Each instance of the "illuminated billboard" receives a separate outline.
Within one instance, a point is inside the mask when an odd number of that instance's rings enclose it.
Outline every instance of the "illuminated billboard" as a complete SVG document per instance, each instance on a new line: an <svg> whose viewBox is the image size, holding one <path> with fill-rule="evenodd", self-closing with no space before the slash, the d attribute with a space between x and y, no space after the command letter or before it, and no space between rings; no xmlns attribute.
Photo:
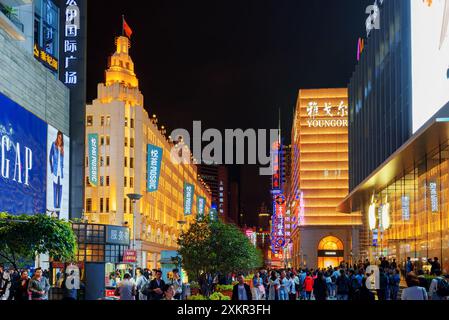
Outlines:
<svg viewBox="0 0 449 320"><path fill-rule="evenodd" d="M449 1L445 0L437 0L429 1L413 0L411 3L411 24L412 32L411 36L412 44L412 81L413 133L415 133L449 101Z"/></svg>

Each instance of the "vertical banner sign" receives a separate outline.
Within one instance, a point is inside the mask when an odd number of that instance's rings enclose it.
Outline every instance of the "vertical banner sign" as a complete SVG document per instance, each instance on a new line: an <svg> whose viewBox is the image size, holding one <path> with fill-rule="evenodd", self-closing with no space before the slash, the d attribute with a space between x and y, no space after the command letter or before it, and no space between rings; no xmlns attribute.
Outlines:
<svg viewBox="0 0 449 320"><path fill-rule="evenodd" d="M272 219L272 230L271 236L272 252L275 254L279 254L282 250L285 245L285 222L286 204L285 195L279 195L275 196L274 203L274 213Z"/></svg>
<svg viewBox="0 0 449 320"><path fill-rule="evenodd" d="M70 92L70 130L69 134L70 138L70 218L81 218L84 206L84 184L86 148L85 144L86 134L85 127L86 116L85 112L86 90L86 62L87 8L87 0L52 0L57 3L60 10L60 14L59 19L60 23L59 62L59 80L69 88Z"/></svg>
<svg viewBox="0 0 449 320"><path fill-rule="evenodd" d="M211 208L209 214L210 222L218 221L218 212L216 208Z"/></svg>
<svg viewBox="0 0 449 320"><path fill-rule="evenodd" d="M163 150L162 148L149 144L148 143L147 150L147 192L155 192L158 190L159 180L161 169Z"/></svg>
<svg viewBox="0 0 449 320"><path fill-rule="evenodd" d="M402 217L403 221L410 221L410 197L408 196L403 196L402 199Z"/></svg>
<svg viewBox="0 0 449 320"><path fill-rule="evenodd" d="M89 134L88 137L89 162L89 181L92 186L97 187L98 185L98 134Z"/></svg>
<svg viewBox="0 0 449 320"><path fill-rule="evenodd" d="M198 196L197 199L197 214L199 219L203 219L205 213L206 199L203 197Z"/></svg>
<svg viewBox="0 0 449 320"><path fill-rule="evenodd" d="M185 216L192 215L194 191L194 187L193 185L188 183L184 183L184 214L187 215Z"/></svg>
<svg viewBox="0 0 449 320"><path fill-rule="evenodd" d="M281 165L280 167L281 159L281 147L280 142L275 142L272 147L273 174L272 175L272 194L276 194L280 193L281 187Z"/></svg>

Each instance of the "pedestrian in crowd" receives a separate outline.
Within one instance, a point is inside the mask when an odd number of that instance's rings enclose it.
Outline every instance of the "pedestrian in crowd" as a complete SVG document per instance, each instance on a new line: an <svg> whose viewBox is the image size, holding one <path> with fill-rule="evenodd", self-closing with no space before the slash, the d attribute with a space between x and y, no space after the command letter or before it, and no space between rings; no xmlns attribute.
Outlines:
<svg viewBox="0 0 449 320"><path fill-rule="evenodd" d="M428 292L430 284L428 282L425 276L425 275L424 271L420 269L420 270L417 271L418 281L419 279L419 286L425 288Z"/></svg>
<svg viewBox="0 0 449 320"><path fill-rule="evenodd" d="M447 300L446 298L448 297L441 295L441 291L440 293L439 290L442 286L443 281L446 281L444 277L443 278L442 273L440 269L436 269L433 273L436 277L431 282L429 290L429 296L431 300Z"/></svg>
<svg viewBox="0 0 449 320"><path fill-rule="evenodd" d="M252 299L251 289L250 286L245 283L244 275L242 274L238 274L237 278L238 282L233 288L232 299L234 301L251 301Z"/></svg>
<svg viewBox="0 0 449 320"><path fill-rule="evenodd" d="M146 268L143 270L143 274L147 281L151 280L150 279L150 272L148 268Z"/></svg>
<svg viewBox="0 0 449 320"><path fill-rule="evenodd" d="M270 277L268 282L269 284L269 291L268 300L272 300L270 301L276 300L280 300L279 298L280 282L277 276L276 270L271 272L271 277Z"/></svg>
<svg viewBox="0 0 449 320"><path fill-rule="evenodd" d="M306 270L301 269L298 277L299 279L299 286L298 291L300 300L306 300L305 284L305 280L307 276Z"/></svg>
<svg viewBox="0 0 449 320"><path fill-rule="evenodd" d="M395 301L398 299L398 295L400 287L400 280L401 282L400 275L400 270L396 268L395 268L392 273L391 277L390 278L391 287L390 291L391 295L391 300Z"/></svg>
<svg viewBox="0 0 449 320"><path fill-rule="evenodd" d="M333 287L331 275L331 270L333 269L329 269L325 274L324 276L325 276L326 285L328 293L329 298L332 298L333 296Z"/></svg>
<svg viewBox="0 0 449 320"><path fill-rule="evenodd" d="M0 265L0 300L7 300L9 297L9 292L11 285L11 281L9 273L7 270L5 270L3 265Z"/></svg>
<svg viewBox="0 0 449 320"><path fill-rule="evenodd" d="M299 282L298 278L299 277L292 272L290 273L288 290L289 296L289 300L292 301L296 301L297 299L297 287Z"/></svg>
<svg viewBox="0 0 449 320"><path fill-rule="evenodd" d="M147 297L142 293L142 289L143 289L145 285L148 281L144 274L143 273L141 268L137 268L136 271L136 289L137 293L136 296L136 300L142 301L143 300L147 300Z"/></svg>
<svg viewBox="0 0 449 320"><path fill-rule="evenodd" d="M289 282L287 278L286 277L286 272L282 270L279 281L280 283L279 296L279 300L284 301L290 300L288 298L288 288Z"/></svg>
<svg viewBox="0 0 449 320"><path fill-rule="evenodd" d="M313 292L314 296L317 301L324 301L326 300L328 296L327 289L326 281L322 272L318 272L317 275L316 279L314 281L313 288Z"/></svg>
<svg viewBox="0 0 449 320"><path fill-rule="evenodd" d="M377 291L378 299L382 301L387 300L387 294L388 278L385 272L384 268L380 267L382 268L379 268L379 289L377 289Z"/></svg>
<svg viewBox="0 0 449 320"><path fill-rule="evenodd" d="M31 299L34 300L48 300L48 295L50 288L49 280L44 275L43 277L43 272L41 268L37 268L32 279L29 283L29 287L28 289L31 293Z"/></svg>
<svg viewBox="0 0 449 320"><path fill-rule="evenodd" d="M116 291L116 295L120 296L120 300L130 301L135 300L135 297L137 293L136 283L132 280L130 273L126 273L123 280L119 283L117 288Z"/></svg>
<svg viewBox="0 0 449 320"><path fill-rule="evenodd" d="M407 275L406 279L407 287L409 288L404 289L402 292L401 300L411 300L415 301L422 300L428 300L428 297L427 292L425 288L419 286L419 281L417 276L412 272L408 274Z"/></svg>
<svg viewBox="0 0 449 320"><path fill-rule="evenodd" d="M360 294L354 298L356 299L354 300L365 301L375 301L375 297L373 293L368 288L366 283L367 281L367 277L363 277L362 280L362 285L360 289Z"/></svg>
<svg viewBox="0 0 449 320"><path fill-rule="evenodd" d="M413 264L410 257L407 257L406 265L405 266L405 270L406 276L410 273L414 271Z"/></svg>
<svg viewBox="0 0 449 320"><path fill-rule="evenodd" d="M174 295L174 299L177 300L181 300L181 299L183 292L183 283L181 278L179 269L176 268L172 270L173 277L171 281L171 284L175 293ZM218 283L218 274L217 276L217 285Z"/></svg>
<svg viewBox="0 0 449 320"><path fill-rule="evenodd" d="M173 285L165 285L163 292L164 296L161 300L176 301L174 300L178 300L174 298L174 296L176 291Z"/></svg>
<svg viewBox="0 0 449 320"><path fill-rule="evenodd" d="M396 259L393 259L392 264L391 262L390 268L394 270L397 269L398 266L397 265Z"/></svg>
<svg viewBox="0 0 449 320"><path fill-rule="evenodd" d="M336 292L337 300L348 300L349 296L349 293L350 281L348 277L343 269L340 269L340 274L336 280Z"/></svg>
<svg viewBox="0 0 449 320"><path fill-rule="evenodd" d="M155 277L149 284L149 300L161 300L163 297L163 290L165 286L165 282L162 279L162 271L160 270L156 270L155 273Z"/></svg>
<svg viewBox="0 0 449 320"><path fill-rule="evenodd" d="M252 280L253 288L252 287L252 292L253 300L259 301L257 300L262 300L261 295L261 291L260 287L263 287L262 279L260 277L260 273L258 272L256 272Z"/></svg>
<svg viewBox="0 0 449 320"><path fill-rule="evenodd" d="M441 265L440 265L438 257L435 257L433 260L431 259L428 260L429 264L430 262L431 268L430 273L432 276L436 275L436 271L439 270L441 271Z"/></svg>
<svg viewBox="0 0 449 320"><path fill-rule="evenodd" d="M28 273L28 271L24 270L21 273L20 278L17 285L14 296L14 300L17 301L28 301L30 298L30 293L28 290L30 279Z"/></svg>
<svg viewBox="0 0 449 320"><path fill-rule="evenodd" d="M354 270L355 269L350 269L349 272L349 279L350 283L348 299L351 300L359 300L358 296L360 293L361 284L358 279Z"/></svg>
<svg viewBox="0 0 449 320"><path fill-rule="evenodd" d="M16 290L17 290L20 279L20 275L18 271L19 270L13 269L11 273L10 271L10 278L11 284L9 292L8 300L13 300L15 295Z"/></svg>
<svg viewBox="0 0 449 320"><path fill-rule="evenodd" d="M311 300L312 296L314 281L311 272L308 272L304 282L305 291L307 300Z"/></svg>

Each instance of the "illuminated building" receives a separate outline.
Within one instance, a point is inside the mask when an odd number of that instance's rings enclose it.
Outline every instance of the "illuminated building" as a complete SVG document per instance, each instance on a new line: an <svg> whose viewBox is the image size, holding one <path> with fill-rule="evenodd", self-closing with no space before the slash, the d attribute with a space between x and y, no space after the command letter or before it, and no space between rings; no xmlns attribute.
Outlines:
<svg viewBox="0 0 449 320"><path fill-rule="evenodd" d="M445 272L449 271L449 256L448 173L449 169L447 123L449 116L449 93L447 89L449 84L449 3L445 1L384 1L380 6L380 29L371 31L359 64L351 81L350 98L350 143L353 156L351 164L351 192L339 206L339 210L351 214L363 214L366 241L362 243L363 251L372 262L382 256L394 259L402 266L409 256L419 268L424 267L428 258L438 257Z"/></svg>
<svg viewBox="0 0 449 320"><path fill-rule="evenodd" d="M139 82L134 71L134 64L129 54L130 42L127 37L117 37L116 42L116 51L109 60L109 67L106 71L106 82L98 84L98 97L92 104L87 106L86 121L86 135L97 134L99 143L98 150L98 186L92 185L89 177L92 169L87 156L85 177L86 188L85 215L91 223L118 225L128 225L133 233L133 220L135 225L136 248L138 252L138 266L153 268L159 267L161 251L173 251L177 249L177 240L183 226L177 222L187 221L184 231L197 215L197 197L206 197L206 212L209 212L211 200L206 184L200 179L195 165L177 165L171 162L170 153L174 144L165 134L165 128L159 124L156 116L149 116L144 107L144 98L139 89ZM162 149L163 153L158 189L153 192L147 192L147 149L149 145L156 146ZM184 182L194 186L193 208L192 215L184 216ZM140 194L144 196L137 204L137 216L133 219L133 206L127 196L129 194Z"/></svg>
<svg viewBox="0 0 449 320"><path fill-rule="evenodd" d="M294 118L292 134L292 166L290 184L291 212L297 216L297 226L293 231L289 257L294 267L306 266L315 268L320 267L337 266L341 261L351 262L358 257L359 237L359 228L362 224L361 216L338 213L336 208L340 201L345 198L348 193L348 142L347 89L319 89L315 90L300 90Z"/></svg>

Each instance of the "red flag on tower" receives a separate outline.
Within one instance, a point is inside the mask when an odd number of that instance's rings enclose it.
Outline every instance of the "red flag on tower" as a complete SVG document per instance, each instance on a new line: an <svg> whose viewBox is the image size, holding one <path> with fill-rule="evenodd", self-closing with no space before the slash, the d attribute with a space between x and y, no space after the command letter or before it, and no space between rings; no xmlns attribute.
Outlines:
<svg viewBox="0 0 449 320"><path fill-rule="evenodd" d="M125 16L122 16L123 22L123 33L129 38L131 38L133 32L132 30L127 23L124 17Z"/></svg>

